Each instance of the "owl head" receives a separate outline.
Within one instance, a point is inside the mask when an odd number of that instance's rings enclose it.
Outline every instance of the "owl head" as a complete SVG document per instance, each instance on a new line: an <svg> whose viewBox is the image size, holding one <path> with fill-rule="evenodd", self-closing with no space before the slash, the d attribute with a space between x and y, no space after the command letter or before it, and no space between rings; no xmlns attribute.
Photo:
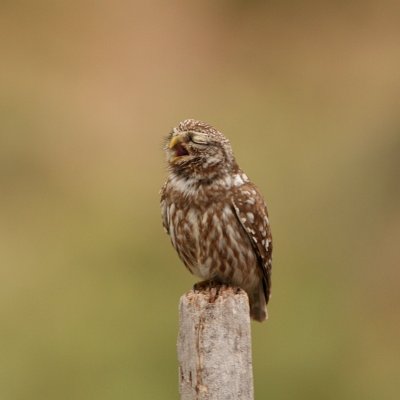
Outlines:
<svg viewBox="0 0 400 400"><path fill-rule="evenodd" d="M206 123L192 119L188 119L179 123L179 125L173 129L166 139L165 150L169 167L175 174L202 179L213 179L230 172L237 167L229 140L220 132Z"/></svg>

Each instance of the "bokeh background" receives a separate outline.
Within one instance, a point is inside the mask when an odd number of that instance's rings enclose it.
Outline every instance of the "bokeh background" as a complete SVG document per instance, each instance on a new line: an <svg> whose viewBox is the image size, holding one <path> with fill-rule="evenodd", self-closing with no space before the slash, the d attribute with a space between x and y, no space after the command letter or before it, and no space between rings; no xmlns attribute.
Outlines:
<svg viewBox="0 0 400 400"><path fill-rule="evenodd" d="M229 137L241 166L262 190L268 202L274 237L273 295L269 308L270 320L263 324L252 323L255 390L257 399L399 399L400 347L399 301L400 171L400 12L399 1L185 1L38 1L1 1L0 10L0 398L5 400L34 399L178 399L176 348L179 297L196 281L182 266L161 227L158 192L166 175L162 143L163 136L183 118L198 118L215 125Z"/></svg>

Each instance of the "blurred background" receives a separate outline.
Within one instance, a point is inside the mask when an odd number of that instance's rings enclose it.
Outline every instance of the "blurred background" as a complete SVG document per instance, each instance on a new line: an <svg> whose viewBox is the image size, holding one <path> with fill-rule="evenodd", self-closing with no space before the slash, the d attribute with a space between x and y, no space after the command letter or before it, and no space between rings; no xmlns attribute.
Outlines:
<svg viewBox="0 0 400 400"><path fill-rule="evenodd" d="M255 390L257 399L393 399L399 397L400 349L399 301L400 167L400 6L398 1L192 1L1 1L0 14L0 398L9 400L30 399L178 399L176 348L179 297L197 280L184 269L161 226L158 191L166 176L162 139L181 119L196 118L213 124L230 138L239 163L267 198L274 237L273 291L267 324L252 323Z"/></svg>

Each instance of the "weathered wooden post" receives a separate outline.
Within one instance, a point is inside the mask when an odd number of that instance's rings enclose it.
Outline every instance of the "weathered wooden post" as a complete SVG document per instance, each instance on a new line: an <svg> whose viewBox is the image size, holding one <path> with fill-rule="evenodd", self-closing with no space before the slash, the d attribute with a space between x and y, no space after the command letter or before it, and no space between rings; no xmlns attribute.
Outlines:
<svg viewBox="0 0 400 400"><path fill-rule="evenodd" d="M247 294L242 289L224 287L218 291L214 288L201 291L190 291L181 297L179 310L180 316L180 325L177 345L179 365L180 395L182 400L254 400L251 349L251 336L249 310Z"/></svg>

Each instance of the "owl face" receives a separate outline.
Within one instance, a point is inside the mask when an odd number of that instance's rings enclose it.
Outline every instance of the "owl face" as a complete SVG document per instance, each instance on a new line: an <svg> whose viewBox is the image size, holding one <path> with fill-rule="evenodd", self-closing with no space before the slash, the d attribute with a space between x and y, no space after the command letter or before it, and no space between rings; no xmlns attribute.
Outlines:
<svg viewBox="0 0 400 400"><path fill-rule="evenodd" d="M223 153L220 145L207 134L193 131L187 131L185 132L178 132L170 134L167 146L167 156L170 163L174 165L179 165L184 163L209 164L209 157L214 157L214 163L219 163L223 158Z"/></svg>
<svg viewBox="0 0 400 400"><path fill-rule="evenodd" d="M174 172L188 173L201 178L210 178L223 171L230 168L234 162L231 147L229 142L220 132L216 131L212 128L193 120L186 120L171 132L167 138L165 149L169 166Z"/></svg>

